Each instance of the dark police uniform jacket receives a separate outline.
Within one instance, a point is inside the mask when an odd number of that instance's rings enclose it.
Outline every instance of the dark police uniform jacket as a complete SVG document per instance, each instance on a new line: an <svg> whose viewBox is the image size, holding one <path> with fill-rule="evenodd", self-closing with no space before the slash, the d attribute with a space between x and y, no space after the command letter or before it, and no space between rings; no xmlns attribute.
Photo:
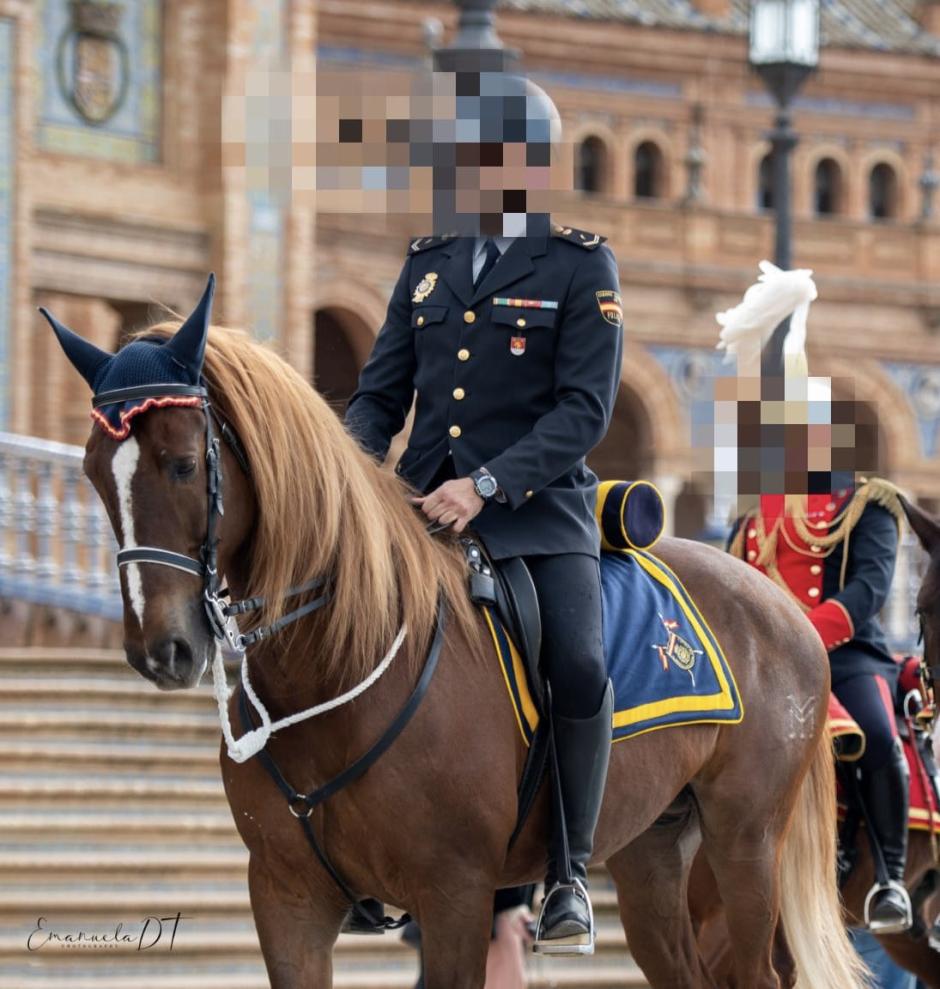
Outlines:
<svg viewBox="0 0 940 989"><path fill-rule="evenodd" d="M554 226L552 236L517 238L475 290L472 283L473 238L422 238L413 242L390 301L386 318L346 411L346 425L368 451L382 460L415 401L414 421L408 445L395 470L419 491L425 491L450 454L457 478L485 466L494 476L507 500L488 502L472 523L495 558L530 554L599 553L599 538L594 512L597 479L583 459L607 431L620 379L623 323L617 262L601 236Z"/></svg>
<svg viewBox="0 0 940 989"><path fill-rule="evenodd" d="M873 478L857 487L823 495L810 495L804 535L800 533L788 514L774 538L773 531L782 513L782 496L762 496L760 508L738 520L732 534L731 551L767 574L795 599L816 629L829 653L833 685L863 673L884 675L893 691L898 668L889 651L878 616L888 597L897 555L901 509L893 484ZM770 559L764 550L770 538ZM805 533L816 536L806 540Z"/></svg>

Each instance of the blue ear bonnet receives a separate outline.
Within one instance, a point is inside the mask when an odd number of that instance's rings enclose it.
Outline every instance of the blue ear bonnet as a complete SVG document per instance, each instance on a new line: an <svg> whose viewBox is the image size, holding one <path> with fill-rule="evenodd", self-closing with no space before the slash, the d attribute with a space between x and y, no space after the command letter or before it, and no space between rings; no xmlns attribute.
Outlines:
<svg viewBox="0 0 940 989"><path fill-rule="evenodd" d="M113 355L96 347L75 334L44 309L40 310L53 328L68 358L89 383L96 397L115 390L131 388L146 388L149 394L94 407L91 418L114 439L123 440L130 435L132 418L150 409L169 406L200 407L204 399L198 395L160 394L163 386L194 386L200 384L214 288L214 276L210 275L205 291L197 307L172 338L166 340L150 339L135 340Z"/></svg>
<svg viewBox="0 0 940 989"><path fill-rule="evenodd" d="M117 352L109 362L102 364L91 387L96 395L112 390L146 385L199 384L199 376L183 363L162 343L139 340L130 343ZM200 407L201 399L197 396L179 396L173 397L156 395L100 406L92 411L92 419L114 439L123 440L130 434L132 417L152 408L169 406Z"/></svg>

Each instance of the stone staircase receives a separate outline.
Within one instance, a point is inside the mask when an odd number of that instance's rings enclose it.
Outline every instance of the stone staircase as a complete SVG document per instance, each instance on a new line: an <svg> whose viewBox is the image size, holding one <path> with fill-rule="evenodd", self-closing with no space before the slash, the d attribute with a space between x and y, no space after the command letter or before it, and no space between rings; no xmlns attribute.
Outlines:
<svg viewBox="0 0 940 989"><path fill-rule="evenodd" d="M216 764L220 729L209 689L169 694L159 692L132 672L118 651L42 648L0 648L0 989L263 989L268 985L250 913L245 875L247 856L233 827ZM647 985L626 949L609 878L599 871L594 884L599 925L598 953L590 960L530 959L531 986L615 989ZM344 989L396 989L413 985L416 971L415 953L394 935L379 937L341 937L335 953L335 985ZM142 951L126 945L65 946L50 942L32 951L26 945L41 916L46 930L113 932L119 922L137 939L145 917L165 918L183 914L170 952L171 922L151 923L144 933L144 945L161 936L157 944ZM34 947L46 935L33 934Z"/></svg>

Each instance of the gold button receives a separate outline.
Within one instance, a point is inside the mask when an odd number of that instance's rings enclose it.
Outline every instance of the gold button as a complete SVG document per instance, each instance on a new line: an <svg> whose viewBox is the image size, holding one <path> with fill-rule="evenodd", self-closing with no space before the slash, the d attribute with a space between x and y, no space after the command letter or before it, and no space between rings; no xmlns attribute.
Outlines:
<svg viewBox="0 0 940 989"><path fill-rule="evenodd" d="M822 570L822 566L815 564L810 567L811 574L816 575L820 574Z"/></svg>
<svg viewBox="0 0 940 989"><path fill-rule="evenodd" d="M822 551L822 547L818 545L812 545L810 548L812 552L817 553L821 552Z"/></svg>
<svg viewBox="0 0 940 989"><path fill-rule="evenodd" d="M423 326L425 321L425 317L423 315L418 317L416 322L418 326Z"/></svg>
<svg viewBox="0 0 940 989"><path fill-rule="evenodd" d="M527 326L526 321L524 318L520 318L516 320L516 325L521 328Z"/></svg>
<svg viewBox="0 0 940 989"><path fill-rule="evenodd" d="M470 356L470 352L467 348L462 348L457 352L457 356L460 361L467 361Z"/></svg>
<svg viewBox="0 0 940 989"><path fill-rule="evenodd" d="M757 552L754 550L749 550L747 554L747 556L748 560L752 560L756 558Z"/></svg>
<svg viewBox="0 0 940 989"><path fill-rule="evenodd" d="M813 587L808 589L808 595L813 598L818 597L820 593L819 588Z"/></svg>
<svg viewBox="0 0 940 989"><path fill-rule="evenodd" d="M476 318L475 313L471 310L469 310L464 313L464 319L465 323L470 324L474 323Z"/></svg>
<svg viewBox="0 0 940 989"><path fill-rule="evenodd" d="M751 539L756 538L757 534L756 528L750 528L747 532L747 537Z"/></svg>
<svg viewBox="0 0 940 989"><path fill-rule="evenodd" d="M461 436L461 429L458 425L454 425L449 428L449 435L453 438L457 438Z"/></svg>
<svg viewBox="0 0 940 989"><path fill-rule="evenodd" d="M452 394L454 399L459 400L463 400L465 396L465 392L463 388L458 387L453 390Z"/></svg>
<svg viewBox="0 0 940 989"><path fill-rule="evenodd" d="M534 494L533 490L530 489L525 491L525 497L527 498L531 498Z"/></svg>
<svg viewBox="0 0 940 989"><path fill-rule="evenodd" d="M826 510L831 511L835 510L836 506L837 505L833 502L829 502L826 506Z"/></svg>

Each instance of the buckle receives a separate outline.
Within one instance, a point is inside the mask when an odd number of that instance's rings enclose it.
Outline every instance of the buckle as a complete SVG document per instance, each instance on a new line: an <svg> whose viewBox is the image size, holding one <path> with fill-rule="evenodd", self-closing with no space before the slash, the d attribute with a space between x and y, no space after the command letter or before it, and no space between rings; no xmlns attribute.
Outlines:
<svg viewBox="0 0 940 989"><path fill-rule="evenodd" d="M243 638L234 620L227 615L226 606L217 595L205 591L204 602L207 614L213 633L217 639L226 641L230 648L236 652L244 652Z"/></svg>

